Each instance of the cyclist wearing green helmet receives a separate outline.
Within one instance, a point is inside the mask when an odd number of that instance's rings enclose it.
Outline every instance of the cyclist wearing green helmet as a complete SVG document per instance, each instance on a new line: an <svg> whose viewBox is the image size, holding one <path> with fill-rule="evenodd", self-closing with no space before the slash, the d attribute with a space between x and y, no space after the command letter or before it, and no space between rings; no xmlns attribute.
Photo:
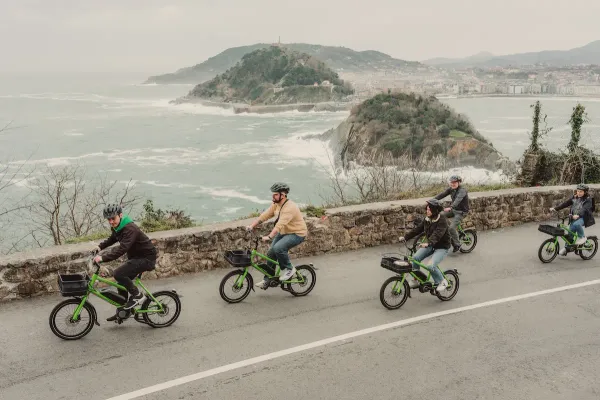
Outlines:
<svg viewBox="0 0 600 400"><path fill-rule="evenodd" d="M584 233L584 227L588 227L595 224L595 220L593 214L593 210L594 206L592 197L589 196L589 186L582 184L577 185L575 193L572 198L553 208L550 208L551 211L560 210L570 206L570 211L571 221L569 229L577 234L578 238L575 244L578 245L583 245L587 240ZM566 255L566 249L562 248L559 254Z"/></svg>
<svg viewBox="0 0 600 400"><path fill-rule="evenodd" d="M451 246L448 224L448 220L442 213L443 205L436 199L431 199L426 202L426 211L427 217L415 228L404 236L399 238L400 242L408 240L424 232L427 238L427 243L420 243L420 249L414 254L414 259L419 262L432 255L431 266L431 274L437 287L436 289L439 293L448 287L448 282L444 277L438 267L442 260L446 257ZM416 288L420 284L413 278L410 284L411 288ZM420 266L413 262L413 270L419 270Z"/></svg>
<svg viewBox="0 0 600 400"><path fill-rule="evenodd" d="M275 216L277 216L273 230L268 235L263 237L263 241L268 241L273 240L271 246L266 255L271 259L277 260L281 270L280 281L285 281L290 279L297 272L290 260L288 253L290 249L299 245L304 241L308 233L308 229L298 205L287 197L290 190L289 186L284 183L276 183L271 186L272 198L272 205L255 220L247 229L252 230L258 225L266 221ZM268 278L266 275L264 280L255 285L263 289L267 288ZM273 264L269 266L273 269Z"/></svg>
<svg viewBox="0 0 600 400"><path fill-rule="evenodd" d="M461 243L457 231L457 227L469 211L469 201L467 189L461 186L462 178L457 175L452 175L449 180L449 188L436 196L434 198L440 200L450 195L452 202L451 207L445 208L443 214L446 218L451 219L449 229L453 248L453 252L457 252L461 248Z"/></svg>

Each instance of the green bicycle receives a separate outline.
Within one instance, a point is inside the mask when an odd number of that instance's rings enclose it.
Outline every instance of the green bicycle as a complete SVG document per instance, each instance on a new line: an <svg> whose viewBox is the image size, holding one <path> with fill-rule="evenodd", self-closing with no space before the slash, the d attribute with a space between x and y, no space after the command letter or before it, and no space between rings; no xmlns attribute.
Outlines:
<svg viewBox="0 0 600 400"><path fill-rule="evenodd" d="M470 253L474 249L477 244L478 237L477 236L477 232L475 228L471 228L463 229L462 224L457 225L457 231L461 245L459 251L462 253ZM419 243L425 243L427 239L424 233L420 233L414 240L415 245Z"/></svg>
<svg viewBox="0 0 600 400"><path fill-rule="evenodd" d="M253 277L249 272L249 268L254 268L261 273L268 277L268 284L266 288L280 286L282 290L289 292L293 295L298 297L306 295L312 291L316 283L316 275L315 268L312 263L305 265L296 266L296 275L287 281L281 282L278 278L280 274L280 267L276 260L273 260L257 251L260 235L254 239L254 248L251 250L231 250L224 253L225 258L230 265L238 270L230 272L224 276L220 284L219 291L223 300L229 303L238 303L244 300L249 294L251 289L254 291ZM232 293L231 296L225 293L226 289L231 289ZM271 267L267 262L273 263L276 267Z"/></svg>
<svg viewBox="0 0 600 400"><path fill-rule="evenodd" d="M180 295L174 290L151 293L141 282L142 273L138 274L134 282L146 293L146 299L140 307L125 311L122 307L128 300L109 287L99 290L95 286L99 281L117 289L126 291L125 287L98 275L100 264L93 262L93 255L88 262L88 271L92 265L96 267L91 279L86 272L78 274L58 274L58 281L59 289L63 297L75 297L57 304L50 314L49 320L50 328L55 335L64 340L75 340L86 336L92 329L94 324L99 326L96 309L89 301L90 293L118 308L115 322L120 324L132 315L137 322L144 323L154 328L160 328L169 326L175 322L180 315L181 307ZM64 323L65 327L59 329L59 323Z"/></svg>
<svg viewBox="0 0 600 400"><path fill-rule="evenodd" d="M415 251L416 243L410 247L405 244L409 254L405 255L394 253L384 253L379 266L398 274L389 278L382 284L380 291L380 300L383 306L390 310L400 309L411 295L411 288L406 278L408 274L414 277L419 284L418 289L420 293L428 292L443 301L448 301L454 298L458 291L459 287L459 278L457 269L453 269L444 271L440 271L449 284L445 291L439 294L436 290L437 286L431 280L431 268L416 260L412 257ZM419 270L413 270L412 264L413 262L428 271L427 275ZM387 295L388 289L390 293Z"/></svg>
<svg viewBox="0 0 600 400"><path fill-rule="evenodd" d="M571 215L562 218L559 213L555 210L558 218L561 222L556 224L556 226L552 225L540 224L537 230L554 237L543 241L538 251L538 258L544 263L549 263L553 261L559 253L560 247L559 237L565 242L565 249L567 253L571 251L585 260L591 260L595 255L598 248L598 241L597 236L587 236L587 240L584 244L580 245L575 244L578 238L577 234L569 229L571 219ZM564 223L568 219L569 225Z"/></svg>

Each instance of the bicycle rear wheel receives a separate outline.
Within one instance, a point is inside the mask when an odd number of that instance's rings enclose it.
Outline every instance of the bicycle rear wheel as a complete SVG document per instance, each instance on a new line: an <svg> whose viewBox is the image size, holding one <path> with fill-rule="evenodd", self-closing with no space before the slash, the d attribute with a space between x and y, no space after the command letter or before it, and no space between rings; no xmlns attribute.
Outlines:
<svg viewBox="0 0 600 400"><path fill-rule="evenodd" d="M295 281L302 280L302 282L287 283L287 287L291 294L298 297L304 296L311 292L314 287L316 283L316 272L311 266L307 265L302 265L297 267L296 268L296 276L289 279Z"/></svg>
<svg viewBox="0 0 600 400"><path fill-rule="evenodd" d="M162 307L163 311L159 311L161 307L155 301L148 297L144 302L142 306L142 310L156 310L156 312L148 313L143 313L144 321L153 328L158 328L167 327L173 324L179 317L181 310L181 302L178 295L170 291L160 291L152 294L152 296L159 302Z"/></svg>

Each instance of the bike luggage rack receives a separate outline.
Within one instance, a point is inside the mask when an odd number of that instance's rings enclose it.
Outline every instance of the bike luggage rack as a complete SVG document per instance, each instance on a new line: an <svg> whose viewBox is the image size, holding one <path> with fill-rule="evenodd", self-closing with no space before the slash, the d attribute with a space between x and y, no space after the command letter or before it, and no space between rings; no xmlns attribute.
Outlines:
<svg viewBox="0 0 600 400"><path fill-rule="evenodd" d="M542 225L542 224L538 226L538 231L548 234L552 236L562 236L568 234L562 228L556 227L552 225Z"/></svg>
<svg viewBox="0 0 600 400"><path fill-rule="evenodd" d="M383 255L381 261L380 266L393 272L401 274L402 273L408 273L412 271L412 264L408 260L408 259L405 255L403 259L390 255ZM401 265L393 265L397 261L401 261Z"/></svg>
<svg viewBox="0 0 600 400"><path fill-rule="evenodd" d="M78 274L58 274L57 280L59 289L63 297L83 296L87 293L89 281L90 279L87 273L82 273Z"/></svg>
<svg viewBox="0 0 600 400"><path fill-rule="evenodd" d="M234 267L247 267L252 265L251 260L251 252L248 250L229 250L224 253L225 260Z"/></svg>

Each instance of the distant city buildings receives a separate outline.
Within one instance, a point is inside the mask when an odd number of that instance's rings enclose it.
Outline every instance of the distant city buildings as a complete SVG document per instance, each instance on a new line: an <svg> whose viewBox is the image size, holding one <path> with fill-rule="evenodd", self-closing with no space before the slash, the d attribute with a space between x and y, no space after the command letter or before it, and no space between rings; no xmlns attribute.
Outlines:
<svg viewBox="0 0 600 400"><path fill-rule="evenodd" d="M559 68L536 65L504 68L498 67L485 69L477 68L468 68L452 70L448 70L432 67L422 67L406 71L398 70L381 70L369 73L358 73L340 72L342 78L351 81L356 89L355 97L362 98L370 97L377 93L392 91L400 91L413 92L429 95L454 95L458 96L495 95L517 96L524 95L547 95L600 97L600 66L586 65L581 65Z"/></svg>

